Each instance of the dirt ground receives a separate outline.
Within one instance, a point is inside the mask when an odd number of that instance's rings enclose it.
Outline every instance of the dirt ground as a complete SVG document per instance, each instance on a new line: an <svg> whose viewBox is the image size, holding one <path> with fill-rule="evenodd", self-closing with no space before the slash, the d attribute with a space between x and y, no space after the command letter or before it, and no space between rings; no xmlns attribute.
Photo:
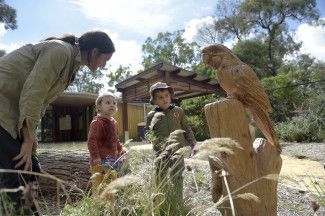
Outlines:
<svg viewBox="0 0 325 216"><path fill-rule="evenodd" d="M282 161L283 159L282 167L280 175L281 179L281 183L286 184L305 190L313 190L313 185L316 181L318 184L325 185L325 172L324 165L320 162L310 160L306 159L299 159L290 157L285 155L281 155Z"/></svg>

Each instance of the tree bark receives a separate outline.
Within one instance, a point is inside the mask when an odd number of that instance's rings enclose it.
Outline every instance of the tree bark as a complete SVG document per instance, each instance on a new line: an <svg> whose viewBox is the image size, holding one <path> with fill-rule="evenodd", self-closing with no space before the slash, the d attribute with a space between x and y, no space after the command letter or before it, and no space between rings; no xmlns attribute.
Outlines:
<svg viewBox="0 0 325 216"><path fill-rule="evenodd" d="M69 192L73 191L78 192L78 188L85 191L91 186L89 181L90 177L89 166L89 155L88 151L84 150L73 151L59 150L42 150L38 157L41 164L41 171L47 173L63 181L63 183L61 184L49 177L45 177L41 176L39 180L40 189L42 194L57 194L58 190L63 193L64 193L62 186Z"/></svg>
<svg viewBox="0 0 325 216"><path fill-rule="evenodd" d="M212 193L213 201L217 202L221 195L226 196L228 195L224 178L219 175L223 169L228 174L226 178L231 192L268 174L279 174L282 166L282 160L276 149L272 146L264 139L259 139L255 140L253 148L248 121L248 116L242 104L237 99L226 99L205 105L205 112L210 132L211 137L228 137L239 143L243 149L233 148L234 154L219 153L209 158L210 168L212 172ZM250 185L231 195L235 198L237 194L252 193L258 197L260 202L238 198L233 200L236 213L236 215L255 215L259 216L270 215L277 215L277 179L273 180L262 179ZM228 201L219 206L219 209L223 215L231 215L230 202Z"/></svg>

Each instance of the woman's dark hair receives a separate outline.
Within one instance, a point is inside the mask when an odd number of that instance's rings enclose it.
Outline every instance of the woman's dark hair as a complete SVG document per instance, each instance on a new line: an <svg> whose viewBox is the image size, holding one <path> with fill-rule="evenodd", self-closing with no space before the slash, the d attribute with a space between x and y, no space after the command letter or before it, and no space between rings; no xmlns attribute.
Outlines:
<svg viewBox="0 0 325 216"><path fill-rule="evenodd" d="M79 48L81 52L84 51L90 51L94 48L98 48L99 52L104 53L113 53L115 52L115 48L113 43L109 36L104 32L100 31L96 30L98 31L90 31L83 34L78 40Z"/></svg>
<svg viewBox="0 0 325 216"><path fill-rule="evenodd" d="M66 34L60 37L54 37L54 36L46 38L44 41L55 40L61 40L65 42L72 44L70 45L75 45L77 41L78 40L76 36L71 34Z"/></svg>
<svg viewBox="0 0 325 216"><path fill-rule="evenodd" d="M74 45L77 43L79 44L79 48L81 52L90 51L95 48L97 48L98 49L100 53L113 53L115 52L115 48L113 43L109 36L104 32L103 31L93 30L95 31L90 31L83 34L79 39L75 37L75 36L71 34L67 34L60 37L50 37L45 39L45 41L57 39L55 40L61 40L71 44Z"/></svg>

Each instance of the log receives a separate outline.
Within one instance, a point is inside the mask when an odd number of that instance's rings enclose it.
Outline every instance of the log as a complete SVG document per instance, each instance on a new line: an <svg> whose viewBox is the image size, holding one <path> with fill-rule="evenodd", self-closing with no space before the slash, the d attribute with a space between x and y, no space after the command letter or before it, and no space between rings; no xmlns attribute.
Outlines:
<svg viewBox="0 0 325 216"><path fill-rule="evenodd" d="M41 164L41 173L47 173L63 181L64 181L63 185L67 191L71 194L71 192L80 192L78 188L85 191L89 188L90 184L89 180L90 178L89 165L89 154L87 150L68 151L66 150L44 150L42 149L38 156L39 160ZM57 181L50 178L41 176L39 179L39 184L41 193L45 195L48 194L57 194L58 191L63 194L65 193L62 188L62 185L58 185Z"/></svg>
<svg viewBox="0 0 325 216"><path fill-rule="evenodd" d="M249 121L244 106L237 99L226 99L205 105L205 113L211 137L228 137L239 143L242 148L232 148L234 154L217 153L209 158L209 162L212 175L212 197L214 202L218 201L221 195L226 196L228 195L225 183L224 178L220 176L222 170L226 171L227 175L227 182L231 192L268 174L279 174L282 166L282 160L276 149L269 144L265 139L257 139L254 143L254 148L252 142L249 127ZM236 215L277 215L277 179L273 180L264 179L256 182L245 187L231 196L236 198L235 194L251 193L255 195L259 198L259 203L253 200L247 200L239 198L234 200ZM231 215L230 202L228 201L218 207L219 211L224 215Z"/></svg>

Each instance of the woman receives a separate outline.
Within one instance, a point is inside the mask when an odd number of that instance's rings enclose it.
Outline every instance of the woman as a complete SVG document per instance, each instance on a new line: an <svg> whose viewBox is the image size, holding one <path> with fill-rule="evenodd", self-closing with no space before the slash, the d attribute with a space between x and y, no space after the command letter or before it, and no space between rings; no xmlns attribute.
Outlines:
<svg viewBox="0 0 325 216"><path fill-rule="evenodd" d="M72 35L67 35L60 37L51 37L34 45L28 44L0 58L0 165L0 169L17 169L37 172L41 171L36 157L33 153L33 147L37 147L36 130L43 113L48 105L55 100L58 95L64 91L73 80L80 66L84 65L88 67L91 71L95 71L99 67L104 67L110 59L115 51L114 44L106 33L99 31L91 31L84 33L79 39ZM24 184L22 180L17 174L0 172L0 188L17 188ZM20 206L22 203L20 199L21 193L8 193L9 198L14 201ZM35 181L35 177L29 176L23 180L28 183Z"/></svg>

